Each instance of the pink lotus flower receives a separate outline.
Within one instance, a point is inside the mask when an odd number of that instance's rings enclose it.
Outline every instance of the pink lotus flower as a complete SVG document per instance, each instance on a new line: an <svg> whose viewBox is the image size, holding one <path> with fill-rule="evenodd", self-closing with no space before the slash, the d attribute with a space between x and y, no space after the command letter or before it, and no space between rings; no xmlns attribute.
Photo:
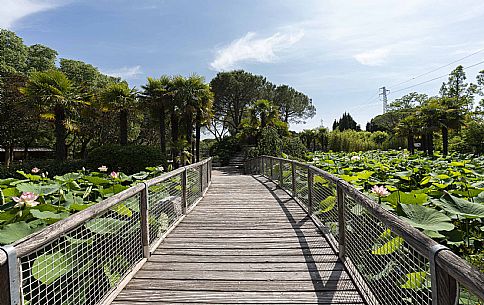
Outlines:
<svg viewBox="0 0 484 305"><path fill-rule="evenodd" d="M114 171L113 170L110 174L111 178L116 179L119 177L119 173L118 173Z"/></svg>
<svg viewBox="0 0 484 305"><path fill-rule="evenodd" d="M23 192L21 196L19 197L12 197L12 199L16 202L15 207L22 207L24 206L29 207L33 207L39 204L39 202L35 201L39 196L31 192Z"/></svg>
<svg viewBox="0 0 484 305"><path fill-rule="evenodd" d="M35 174L40 172L40 169L36 167L35 167L31 169L31 172Z"/></svg>
<svg viewBox="0 0 484 305"><path fill-rule="evenodd" d="M383 197L388 195L389 193L387 189L383 186L378 187L377 185L376 185L372 187L371 191L379 197Z"/></svg>
<svg viewBox="0 0 484 305"><path fill-rule="evenodd" d="M107 172L108 168L104 165L103 165L97 169L102 172Z"/></svg>

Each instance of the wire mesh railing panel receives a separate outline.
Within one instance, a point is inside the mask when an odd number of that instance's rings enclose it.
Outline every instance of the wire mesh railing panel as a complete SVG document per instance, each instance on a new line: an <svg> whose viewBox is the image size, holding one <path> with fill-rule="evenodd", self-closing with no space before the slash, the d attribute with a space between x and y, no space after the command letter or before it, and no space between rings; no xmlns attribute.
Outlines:
<svg viewBox="0 0 484 305"><path fill-rule="evenodd" d="M208 163L206 163L201 165L202 177L202 193L208 186L208 178L207 174L208 168Z"/></svg>
<svg viewBox="0 0 484 305"><path fill-rule="evenodd" d="M141 195L139 194L117 204L111 209L79 226L33 252L20 258L20 269L22 280L21 286L24 304L47 304L51 305L82 304L96 304L111 292L141 259L143 255L142 246L140 220L140 203Z"/></svg>
<svg viewBox="0 0 484 305"><path fill-rule="evenodd" d="M355 278L363 292L368 296L374 296L379 304L417 304L422 305L431 304L430 275L429 261L406 243L402 237L396 235L380 221L372 215L361 205L348 196L345 196L344 203L345 211L346 255L351 261L359 275Z"/></svg>
<svg viewBox="0 0 484 305"><path fill-rule="evenodd" d="M337 189L335 184L322 176L318 175L314 172L313 177L312 200L312 210L315 215L330 231L337 240L339 235L338 228L338 214L337 193Z"/></svg>
<svg viewBox="0 0 484 305"><path fill-rule="evenodd" d="M148 194L148 214L149 236L149 240L150 246L173 226L180 218L183 214L182 201L182 188L181 184L182 174L179 174L164 181L149 187Z"/></svg>
<svg viewBox="0 0 484 305"><path fill-rule="evenodd" d="M271 175L270 163L270 159L268 158L263 158L263 175L267 177L270 177Z"/></svg>
<svg viewBox="0 0 484 305"><path fill-rule="evenodd" d="M187 207L189 208L193 206L193 205L202 195L201 185L200 180L200 167L199 166L197 167L188 168L187 171Z"/></svg>
<svg viewBox="0 0 484 305"><path fill-rule="evenodd" d="M458 304L461 305L484 305L484 300L479 298L479 297L468 290L467 288L460 284L459 287L459 300Z"/></svg>
<svg viewBox="0 0 484 305"><path fill-rule="evenodd" d="M308 201L308 196L309 192L308 185L308 171L307 167L297 164L295 166L295 174L296 194L296 198L304 205L304 209L307 209Z"/></svg>
<svg viewBox="0 0 484 305"><path fill-rule="evenodd" d="M278 160L273 160L272 163L272 174L271 179L279 185L280 183L280 175L279 177L280 171L280 164Z"/></svg>
<svg viewBox="0 0 484 305"><path fill-rule="evenodd" d="M282 187L287 191L292 192L292 167L290 162L283 161L282 164Z"/></svg>

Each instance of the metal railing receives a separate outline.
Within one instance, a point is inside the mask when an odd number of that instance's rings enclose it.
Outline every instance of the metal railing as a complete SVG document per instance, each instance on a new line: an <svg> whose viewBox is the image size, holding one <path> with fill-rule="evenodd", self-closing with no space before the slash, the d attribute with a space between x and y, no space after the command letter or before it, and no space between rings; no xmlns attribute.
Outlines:
<svg viewBox="0 0 484 305"><path fill-rule="evenodd" d="M453 305L457 304L474 305L484 305L484 275L470 265L447 248L437 243L390 212L385 210L375 202L343 180L316 167L295 161L267 156L263 156L246 161L246 173L260 174L270 179L295 198L318 226L323 231L351 275L366 301L370 304L412 304Z"/></svg>
<svg viewBox="0 0 484 305"><path fill-rule="evenodd" d="M0 253L0 304L48 305L109 304L165 237L203 197L211 182L211 158L167 173L130 188L27 237L10 246L2 247Z"/></svg>

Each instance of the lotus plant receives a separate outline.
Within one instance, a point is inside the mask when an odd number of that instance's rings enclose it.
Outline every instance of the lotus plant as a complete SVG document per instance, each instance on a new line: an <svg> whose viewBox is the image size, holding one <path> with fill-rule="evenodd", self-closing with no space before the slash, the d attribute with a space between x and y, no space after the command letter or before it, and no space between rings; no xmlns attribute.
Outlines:
<svg viewBox="0 0 484 305"><path fill-rule="evenodd" d="M360 156L356 155L351 157L351 161L359 161L361 159Z"/></svg>
<svg viewBox="0 0 484 305"><path fill-rule="evenodd" d="M36 167L35 167L31 169L31 172L34 174L36 174L40 172L40 169Z"/></svg>
<svg viewBox="0 0 484 305"><path fill-rule="evenodd" d="M101 172L107 172L108 168L104 165L101 166L97 169Z"/></svg>
<svg viewBox="0 0 484 305"><path fill-rule="evenodd" d="M21 196L19 197L12 197L12 198L16 203L14 207L18 207L21 208L25 206L26 207L33 207L39 204L41 204L35 200L37 200L39 196L34 193L30 192L23 192Z"/></svg>
<svg viewBox="0 0 484 305"><path fill-rule="evenodd" d="M114 171L113 170L110 174L110 176L112 179L116 179L119 178L119 173Z"/></svg>
<svg viewBox="0 0 484 305"><path fill-rule="evenodd" d="M380 186L374 185L371 190L371 192L375 194L378 198L379 205L380 203L381 205L381 198L386 196L390 194L389 193L387 189L383 186Z"/></svg>

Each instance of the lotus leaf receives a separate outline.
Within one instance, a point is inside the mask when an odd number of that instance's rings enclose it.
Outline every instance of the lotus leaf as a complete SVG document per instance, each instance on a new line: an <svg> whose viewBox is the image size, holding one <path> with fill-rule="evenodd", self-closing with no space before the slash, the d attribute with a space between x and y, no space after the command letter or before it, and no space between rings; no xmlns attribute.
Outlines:
<svg viewBox="0 0 484 305"><path fill-rule="evenodd" d="M448 194L450 193L445 193L443 197L439 200L433 201L443 209L449 213L465 217L466 218L484 218L484 205L479 203L473 203L464 199Z"/></svg>
<svg viewBox="0 0 484 305"><path fill-rule="evenodd" d="M407 217L400 217L413 226L421 229L433 231L449 231L454 229L454 225L451 223L451 219L443 213L438 211L434 209L419 205L409 204L401 204L401 207Z"/></svg>

